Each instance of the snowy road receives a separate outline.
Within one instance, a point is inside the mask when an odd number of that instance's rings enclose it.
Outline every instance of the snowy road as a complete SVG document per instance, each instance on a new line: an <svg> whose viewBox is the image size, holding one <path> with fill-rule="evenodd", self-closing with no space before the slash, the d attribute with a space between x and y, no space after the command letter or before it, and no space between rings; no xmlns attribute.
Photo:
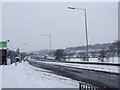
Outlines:
<svg viewBox="0 0 120 90"><path fill-rule="evenodd" d="M68 63L64 63L58 62L60 63L56 62L44 62L47 63L57 65L59 65L71 67L78 68L87 69L99 71L102 71L114 73L120 73L118 69L118 66L106 65L95 65L91 64L93 65L89 64L80 64Z"/></svg>
<svg viewBox="0 0 120 90"><path fill-rule="evenodd" d="M50 64L59 65L71 67L76 68L87 69L92 70L101 71L113 73L118 74L119 73L120 74L119 70L118 70L120 67L120 66L108 65L104 65L90 64L84 64L76 63L62 62L57 62L43 61L32 59L28 59L31 61L32 60L33 61L46 63Z"/></svg>
<svg viewBox="0 0 120 90"><path fill-rule="evenodd" d="M0 70L2 69L2 88L78 88L78 82L69 78L64 77L56 75L52 73L51 72L51 71L38 68L34 67L30 65L26 62L22 62L24 63L19 63L18 66L12 65L6 66L2 66L1 65Z"/></svg>
<svg viewBox="0 0 120 90"><path fill-rule="evenodd" d="M52 63L48 62L50 63L47 62L34 60L30 60L29 63L34 66L37 67L47 69L55 72L64 76L69 77L73 79L81 81L85 81L87 83L103 88L105 87L110 88L117 88L118 86L118 79L119 75L117 74L109 73L101 71L86 69L73 67L71 66L65 66L61 64L54 64L54 61L53 63L51 62Z"/></svg>

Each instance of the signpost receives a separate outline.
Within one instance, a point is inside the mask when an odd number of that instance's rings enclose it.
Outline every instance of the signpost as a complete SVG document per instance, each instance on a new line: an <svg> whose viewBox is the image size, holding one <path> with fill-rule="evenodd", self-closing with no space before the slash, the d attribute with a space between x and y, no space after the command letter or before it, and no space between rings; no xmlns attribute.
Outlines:
<svg viewBox="0 0 120 90"><path fill-rule="evenodd" d="M0 65L7 65L7 59L6 61L7 53L7 42L9 41L5 40L7 41L0 41L0 55L1 53L0 58Z"/></svg>
<svg viewBox="0 0 120 90"><path fill-rule="evenodd" d="M1 43L0 41L0 48L6 48L7 46L7 42L6 41L2 41Z"/></svg>

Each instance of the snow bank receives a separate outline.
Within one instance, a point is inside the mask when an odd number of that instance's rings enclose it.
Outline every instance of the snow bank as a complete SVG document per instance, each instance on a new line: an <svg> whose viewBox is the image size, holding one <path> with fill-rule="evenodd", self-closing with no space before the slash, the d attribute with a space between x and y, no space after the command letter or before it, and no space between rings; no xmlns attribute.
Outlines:
<svg viewBox="0 0 120 90"><path fill-rule="evenodd" d="M2 89L2 66L0 66L0 89Z"/></svg>
<svg viewBox="0 0 120 90"><path fill-rule="evenodd" d="M116 64L120 63L118 60L120 59L120 57L112 57L114 58L110 58L108 59L104 58L104 62L102 63L116 63ZM76 62L86 62L82 60L83 59L77 58L73 58L75 59L67 59L67 61ZM101 62L97 59L99 58L89 58L89 62Z"/></svg>
<svg viewBox="0 0 120 90"><path fill-rule="evenodd" d="M89 64L78 64L70 63L56 62L48 62L38 61L36 62L41 62L46 63L58 65L66 66L78 68L87 69L100 71L104 71L114 73L120 73L118 69L119 67L118 66L106 65L95 65L91 64L93 65Z"/></svg>
<svg viewBox="0 0 120 90"><path fill-rule="evenodd" d="M2 83L2 87L5 88L78 88L78 82L69 78L64 77L53 74L51 71L38 68L34 67L30 65L26 62L22 62L24 63L20 63L16 66L13 64L8 66L4 66L0 67L0 70L2 70L2 76L3 74L2 79L3 77Z"/></svg>

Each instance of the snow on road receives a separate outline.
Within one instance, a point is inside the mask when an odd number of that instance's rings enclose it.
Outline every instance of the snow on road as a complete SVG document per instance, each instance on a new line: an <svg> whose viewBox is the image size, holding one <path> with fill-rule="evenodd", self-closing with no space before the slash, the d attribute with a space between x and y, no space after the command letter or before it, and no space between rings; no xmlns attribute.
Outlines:
<svg viewBox="0 0 120 90"><path fill-rule="evenodd" d="M119 66L105 65L101 65L87 64L78 64L72 63L58 62L51 62L43 61L39 61L34 59L30 59L28 60L33 60L33 61L46 63L50 64L59 65L65 66L78 68L87 69L93 70L102 71L114 73L120 73L118 69L119 67Z"/></svg>
<svg viewBox="0 0 120 90"><path fill-rule="evenodd" d="M23 63L19 63L18 66L15 66L14 64L6 66L0 66L0 71L2 68L2 88L78 88L78 81L72 80L72 79L61 76L56 75L51 72L51 71L38 68L34 67L30 65L26 62L21 62ZM0 74L1 76L1 72Z"/></svg>
<svg viewBox="0 0 120 90"><path fill-rule="evenodd" d="M44 62L46 63L58 65L66 66L78 68L87 69L100 71L104 71L114 73L120 73L118 69L118 66L104 65L95 65L91 64L93 65L89 64L80 64L66 63L62 63L58 62L60 63L56 62Z"/></svg>
<svg viewBox="0 0 120 90"><path fill-rule="evenodd" d="M96 62L100 63L98 62L103 63L113 63L117 64L120 63L118 60L120 59L120 57L113 57L111 58L107 59L109 58L104 58L104 62L102 62L99 60L97 59L99 58L89 58L89 61L85 61L88 62ZM82 60L84 59L76 58L70 58L72 59L67 59L67 61L74 62L86 62Z"/></svg>

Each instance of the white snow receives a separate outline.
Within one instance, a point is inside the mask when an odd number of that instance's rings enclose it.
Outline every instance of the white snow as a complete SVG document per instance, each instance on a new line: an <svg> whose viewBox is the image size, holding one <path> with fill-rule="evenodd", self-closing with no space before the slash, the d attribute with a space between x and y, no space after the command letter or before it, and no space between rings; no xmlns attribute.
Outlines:
<svg viewBox="0 0 120 90"><path fill-rule="evenodd" d="M7 65L10 65L11 63L11 59L9 58L7 58Z"/></svg>
<svg viewBox="0 0 120 90"><path fill-rule="evenodd" d="M95 70L100 71L104 71L114 73L120 73L118 69L119 67L118 66L106 65L101 65L87 64L80 64L70 63L56 62L50 62L42 61L38 61L36 60L36 62L40 62L52 64L57 65L67 66L72 67L86 69ZM34 60L35 62L35 59L33 59ZM32 60L32 59L31 58L31 60Z"/></svg>
<svg viewBox="0 0 120 90"><path fill-rule="evenodd" d="M2 66L0 66L0 89L2 89Z"/></svg>
<svg viewBox="0 0 120 90"><path fill-rule="evenodd" d="M3 88L78 88L78 81L72 80L72 79L57 75L52 73L51 71L38 68L34 67L30 65L26 62L21 62L23 63L19 63L16 67L14 64L6 66L0 66L0 70L2 70L2 72L0 72L0 74L2 78L2 85L0 82L0 84L2 87Z"/></svg>
<svg viewBox="0 0 120 90"><path fill-rule="evenodd" d="M80 68L85 69L95 70L100 71L104 71L114 73L120 73L118 69L118 66L102 65L98 65L84 64L78 64L68 63L64 63L50 62L46 62L49 63L59 65L67 66L72 67Z"/></svg>
<svg viewBox="0 0 120 90"><path fill-rule="evenodd" d="M118 60L120 59L120 57L113 57L108 59L104 58L104 62L101 62L102 63L116 63L116 64L120 63ZM79 58L74 58L72 59L67 59L67 61L76 62L86 62L81 59ZM99 58L89 58L89 62L100 62L98 59Z"/></svg>

